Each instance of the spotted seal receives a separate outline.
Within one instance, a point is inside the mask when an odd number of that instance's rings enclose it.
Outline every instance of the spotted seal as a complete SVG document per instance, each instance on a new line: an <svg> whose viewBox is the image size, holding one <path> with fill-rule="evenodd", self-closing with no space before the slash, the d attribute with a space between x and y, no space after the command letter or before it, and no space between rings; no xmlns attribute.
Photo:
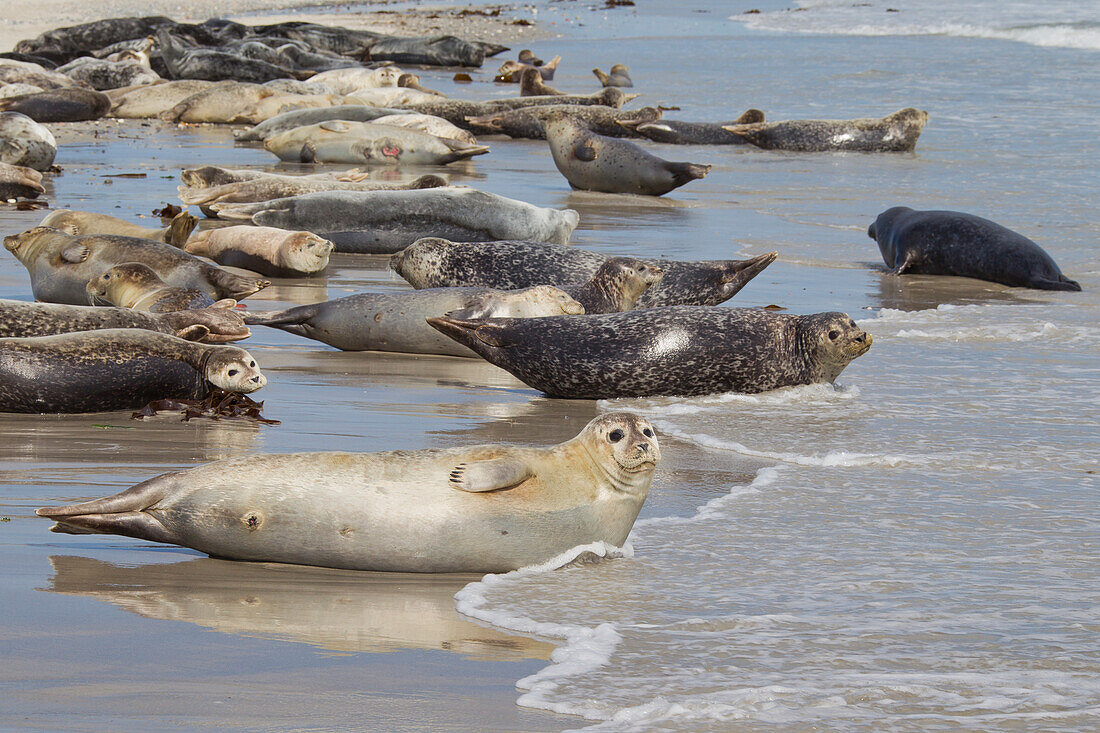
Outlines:
<svg viewBox="0 0 1100 733"><path fill-rule="evenodd" d="M600 541L622 546L646 498L661 453L653 427L646 419L627 413L611 413L596 417L573 439L545 449L493 445L380 453L307 453L240 457L155 477L111 497L74 505L39 509L37 514L58 521L57 531L110 533L190 547L221 558L282 562L364 570L407 572L503 572L547 561L576 546Z"/></svg>
<svg viewBox="0 0 1100 733"><path fill-rule="evenodd" d="M803 152L851 151L858 152L912 152L928 119L928 112L909 107L882 118L867 118L847 120L799 120L728 125L723 127L728 131L746 138L752 144L764 149Z"/></svg>
<svg viewBox="0 0 1100 733"><path fill-rule="evenodd" d="M10 300L0 300L0 337L33 337L92 330L136 328L165 333L187 340L208 343L224 343L248 338L251 334L239 314L223 305L204 309L160 314L153 314L117 307L81 306L47 303L32 303Z"/></svg>
<svg viewBox="0 0 1100 733"><path fill-rule="evenodd" d="M50 227L37 227L22 233L4 238L4 245L29 271L34 296L39 300L77 305L88 304L88 297L85 288L88 282L116 264L135 262L147 265L170 285L198 289L218 298L243 299L270 284L266 280L238 275L209 264L172 246L151 240L109 235L90 235L74 236Z"/></svg>
<svg viewBox="0 0 1100 733"><path fill-rule="evenodd" d="M1081 291L1080 284L1066 277L1048 253L1032 240L995 222L970 214L952 211L920 211L905 207L893 207L881 213L868 229L868 235L878 243L884 261L894 274L954 275L995 282L1010 286L1046 290Z"/></svg>
<svg viewBox="0 0 1100 733"><path fill-rule="evenodd" d="M747 124L764 122L765 117L763 112L757 109L748 109L735 121L722 123L688 122L664 119L654 121L634 120L619 120L618 123L640 136L656 142L672 144L734 145L749 145L748 139L725 129L726 125Z"/></svg>
<svg viewBox="0 0 1100 733"><path fill-rule="evenodd" d="M266 276L283 277L299 277L315 275L325 270L329 263L329 257L334 247L333 243L313 233L304 231L291 231L270 227L246 226L232 226L205 230L195 233L184 245L184 250L193 255L207 257L222 265L245 268Z"/></svg>
<svg viewBox="0 0 1100 733"><path fill-rule="evenodd" d="M63 209L59 209L51 212L40 222L39 226L55 228L73 235L114 235L155 240L181 248L197 224L196 218L185 211L180 212L171 221L168 227L154 228L142 227L134 223L109 215Z"/></svg>
<svg viewBox="0 0 1100 733"><path fill-rule="evenodd" d="M148 266L138 263L124 263L110 268L87 283L86 288L90 302L100 304L104 302L115 306L154 313L164 313L193 309L204 309L215 305L213 299L202 290L169 286ZM236 307L236 300L228 299L217 303L223 307Z"/></svg>
<svg viewBox="0 0 1100 733"><path fill-rule="evenodd" d="M601 106L552 105L541 108L499 110L483 116L473 116L465 118L465 125L476 132L504 134L513 138L534 139L546 139L546 133L538 116L539 112L559 111L583 122L590 132L610 137L642 137L622 123L627 122L651 122L661 119L661 111L652 107L645 107L634 110L619 110Z"/></svg>
<svg viewBox="0 0 1100 733"><path fill-rule="evenodd" d="M773 313L756 309L679 306L602 315L566 316L530 320L514 319L464 320L451 317L428 318L431 325L550 397L581 399L658 396L689 396L728 392L756 393L784 387L834 381L844 368L870 348L872 338L843 313L827 313L799 316Z"/></svg>
<svg viewBox="0 0 1100 733"><path fill-rule="evenodd" d="M593 278L610 257L575 247L519 241L505 241L458 243L439 238L424 238L391 257L390 267L416 288L455 286L478 286L505 289L523 288L538 284L548 284L566 289ZM641 308L681 305L717 305L731 298L777 258L778 253L773 252L743 260L682 261L658 258L645 259L663 272L661 279L639 295L635 306Z"/></svg>
<svg viewBox="0 0 1100 733"><path fill-rule="evenodd" d="M564 96L565 93L546 85L543 80L538 69L530 67L522 70L520 74L520 82L521 96Z"/></svg>
<svg viewBox="0 0 1100 733"><path fill-rule="evenodd" d="M710 165L666 161L649 153L634 143L593 133L583 123L561 111L553 111L539 114L555 164L572 188L611 193L627 193L660 196L693 180L705 177L710 169Z"/></svg>
<svg viewBox="0 0 1100 733"><path fill-rule="evenodd" d="M210 385L237 392L252 392L263 387L267 382L248 351L233 346L200 344L153 331L127 328L97 330L38 337L0 339L0 412L41 413L71 413L96 412L139 408L158 398L195 399L207 394Z"/></svg>
<svg viewBox="0 0 1100 733"><path fill-rule="evenodd" d="M244 320L250 325L265 325L319 341L345 351L363 351L368 350L473 357L478 355L427 326L425 318L449 313L466 318L510 317L527 318L584 313L584 308L564 291L548 286L537 286L523 290L505 291L482 288L442 288L384 293L365 293L270 313L247 313Z"/></svg>

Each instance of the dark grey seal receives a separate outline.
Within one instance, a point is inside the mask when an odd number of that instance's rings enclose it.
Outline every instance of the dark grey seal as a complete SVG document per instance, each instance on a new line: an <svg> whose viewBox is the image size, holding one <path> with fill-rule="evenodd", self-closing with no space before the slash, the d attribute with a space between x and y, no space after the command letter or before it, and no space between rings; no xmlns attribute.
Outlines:
<svg viewBox="0 0 1100 733"><path fill-rule="evenodd" d="M165 333L187 340L208 343L223 343L246 338L251 335L241 316L231 308L218 307L161 314L153 314L126 308L83 306L47 303L33 303L0 299L0 337L32 337L93 330L133 328Z"/></svg>
<svg viewBox="0 0 1100 733"><path fill-rule="evenodd" d="M596 273L611 257L575 247L522 241L506 241L459 243L437 238L423 238L392 257L389 265L415 288L455 286L478 286L503 289L512 289L548 284L568 290L575 285L592 279ZM683 261L664 259L645 259L662 270L662 278L638 296L636 308L685 305L717 305L731 298L776 259L778 253L772 252L745 260Z"/></svg>
<svg viewBox="0 0 1100 733"><path fill-rule="evenodd" d="M823 152L842 151L865 152L912 152L928 119L928 113L914 108L905 108L883 118L869 118L846 120L797 120L743 125L739 124L724 126L726 130L744 137L753 144L763 149L802 152Z"/></svg>
<svg viewBox="0 0 1100 733"><path fill-rule="evenodd" d="M620 110L602 106L583 106L562 104L531 108L502 109L486 115L466 117L460 125L475 132L504 134L513 138L534 139L546 139L546 133L538 115L543 112L558 111L582 121L591 132L610 137L642 137L622 123L657 121L661 118L661 111L652 107L645 107L634 110ZM549 97L549 99L562 99L562 97Z"/></svg>
<svg viewBox="0 0 1100 733"><path fill-rule="evenodd" d="M111 107L112 103L109 97L98 91L76 87L62 89L50 90L0 99L0 110L21 113L38 122L69 122L93 120L103 117Z"/></svg>
<svg viewBox="0 0 1100 733"><path fill-rule="evenodd" d="M303 79L313 75L312 71L301 71L213 49L196 47L186 48L170 34L163 30L157 33L158 45L171 79L191 79L215 81L230 80L244 82L261 83L283 78Z"/></svg>
<svg viewBox="0 0 1100 733"><path fill-rule="evenodd" d="M880 214L868 230L868 235L877 242L886 265L896 274L954 275L990 281L1010 286L1046 290L1081 291L1081 285L1064 276L1050 255L1032 240L992 221L970 214L951 211L919 211L906 207L893 207Z"/></svg>
<svg viewBox="0 0 1100 733"><path fill-rule="evenodd" d="M210 384L230 391L251 392L262 388L267 382L248 351L232 346L198 344L154 331L138 329L106 329L39 337L0 339L0 412L35 413L81 413L141 408L156 399L197 399L207 394Z"/></svg>
<svg viewBox="0 0 1100 733"><path fill-rule="evenodd" d="M785 387L834 381L848 364L870 348L872 338L843 313L825 313L801 316L777 314L755 309L680 306L603 315L565 316L536 319L463 320L451 317L429 318L429 324L550 397L581 399L658 396L690 396L733 391L755 393Z"/></svg>
<svg viewBox="0 0 1100 733"><path fill-rule="evenodd" d="M749 109L736 120L731 122L710 123L702 122L688 122L663 119L652 121L620 120L619 124L629 129L637 135L656 142L672 144L729 145L746 145L750 142L743 136L729 131L723 126L764 122L764 113L756 109Z"/></svg>
<svg viewBox="0 0 1100 733"><path fill-rule="evenodd" d="M629 73L629 67L624 64L615 64L611 68L609 73L605 73L598 68L594 68L592 72L600 82L603 87L618 87L633 88L633 83Z"/></svg>

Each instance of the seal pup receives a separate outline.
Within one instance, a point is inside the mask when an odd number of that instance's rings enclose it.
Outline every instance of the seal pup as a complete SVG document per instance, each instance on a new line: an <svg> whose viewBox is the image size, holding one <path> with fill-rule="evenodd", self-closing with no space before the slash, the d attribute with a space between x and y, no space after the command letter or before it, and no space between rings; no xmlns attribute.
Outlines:
<svg viewBox="0 0 1100 733"><path fill-rule="evenodd" d="M0 350L5 356L0 362L0 412L35 413L77 413L137 409L156 399L198 399L209 391L209 385L236 392L254 392L267 383L251 354L235 346L200 344L153 331L127 328L97 330L38 337L0 339Z"/></svg>
<svg viewBox="0 0 1100 733"><path fill-rule="evenodd" d="M629 67L624 64L615 64L610 68L609 73L605 73L598 68L594 68L592 72L600 82L603 87L620 87L631 88L634 86L631 78L629 75Z"/></svg>
<svg viewBox="0 0 1100 733"><path fill-rule="evenodd" d="M182 310L203 309L215 305L214 300L201 290L169 286L150 267L137 263L125 263L110 268L97 277L90 280L85 287L92 303L105 302L115 306L154 313L165 313ZM236 306L236 300L227 299L216 303L222 307L231 308Z"/></svg>
<svg viewBox="0 0 1100 733"><path fill-rule="evenodd" d="M311 77L310 82L315 83L322 83L332 88L335 93L342 95L350 95L362 90L384 88L396 88L402 72L397 66L384 66L379 68L373 69L359 67L350 67L321 72Z"/></svg>
<svg viewBox="0 0 1100 733"><path fill-rule="evenodd" d="M537 284L548 284L567 289L592 278L610 257L576 247L519 241L505 241L458 243L439 238L424 238L391 257L390 267L415 288L458 286L479 286L504 289L524 288ZM662 277L638 296L635 308L682 305L717 305L731 298L778 257L777 251L744 260L681 261L666 259L650 259L644 260L660 269Z"/></svg>
<svg viewBox="0 0 1100 733"><path fill-rule="evenodd" d="M999 283L1010 286L1045 290L1080 291L1080 284L1066 277L1048 253L1032 240L995 222L970 214L951 211L920 211L901 206L891 208L880 214L868 229L868 236L877 242L884 260L893 274L916 274L962 276Z"/></svg>
<svg viewBox="0 0 1100 733"><path fill-rule="evenodd" d="M181 248L197 224L197 219L184 210L174 217L168 227L156 228L146 228L119 218L103 214L59 209L51 212L40 222L39 226L55 228L73 235L115 235L160 241Z"/></svg>
<svg viewBox="0 0 1100 733"><path fill-rule="evenodd" d="M600 265L590 280L561 287L583 306L585 314L597 314L623 312L634 308L639 297L649 288L659 282L663 276L663 272L657 265L632 258L614 257L608 259ZM462 317L455 314L447 314L453 317Z"/></svg>
<svg viewBox="0 0 1100 733"><path fill-rule="evenodd" d="M611 193L627 193L660 196L693 180L704 178L712 166L692 163L669 162L652 155L632 142L601 136L593 133L581 122L560 111L539 114L555 164L572 188Z"/></svg>
<svg viewBox="0 0 1100 733"><path fill-rule="evenodd" d="M281 133L264 139L264 148L284 161L310 163L362 163L388 165L443 165L488 153L489 147L436 136L416 130L369 122L359 123L334 120Z"/></svg>
<svg viewBox="0 0 1100 733"><path fill-rule="evenodd" d="M583 399L660 396L689 396L729 392L757 393L783 387L834 381L848 364L870 348L872 338L844 313L827 313L799 316L773 313L757 309L680 306L640 310L612 314L524 319L463 320L450 317L428 318L432 326L480 354L483 358L551 397Z"/></svg>
<svg viewBox="0 0 1100 733"><path fill-rule="evenodd" d="M621 120L617 122L637 135L656 142L674 144L733 145L746 145L750 143L744 136L736 134L724 128L728 125L747 124L763 122L765 118L764 113L757 109L749 109L735 121L720 123L703 123L661 119L656 121Z"/></svg>
<svg viewBox="0 0 1100 733"><path fill-rule="evenodd" d="M32 168L0 162L0 200L5 201L22 198L34 199L46 191L42 185L42 174Z"/></svg>
<svg viewBox="0 0 1100 733"><path fill-rule="evenodd" d="M566 244L579 221L579 215L572 209L559 210L540 207L470 188L455 186L405 191L330 191L250 204L216 204L212 207L221 218L234 221L249 221L257 225L315 232L334 242L337 252L391 254L426 236L440 236L459 241L488 241L510 237Z"/></svg>
<svg viewBox="0 0 1100 733"><path fill-rule="evenodd" d="M57 152L57 144L50 130L22 113L16 112L0 112L0 162L15 166L23 166L39 171L47 171L52 164Z"/></svg>
<svg viewBox="0 0 1100 733"><path fill-rule="evenodd" d="M30 275L33 293L38 300L79 305L88 304L87 283L114 265L135 262L147 265L170 285L198 289L218 298L242 299L270 285L266 280L238 275L209 264L172 246L151 240L111 235L89 235L73 236L51 227L37 227L22 233L5 237L4 245L27 269Z"/></svg>
<svg viewBox="0 0 1100 733"><path fill-rule="evenodd" d="M97 91L75 87L62 89L50 90L0 99L0 110L25 114L37 122L69 122L95 120L104 116L112 104L107 96Z"/></svg>
<svg viewBox="0 0 1100 733"><path fill-rule="evenodd" d="M270 277L299 277L315 275L325 270L329 263L329 257L335 245L322 237L307 231L289 231L272 227L244 226L230 226L196 232L184 245L184 250L193 255L207 257L222 265L245 268Z"/></svg>
<svg viewBox="0 0 1100 733"><path fill-rule="evenodd" d="M909 107L882 118L869 118L846 120L801 120L743 125L739 124L723 126L727 131L744 137L752 144L764 149L803 152L851 151L858 152L912 152L928 119L928 112Z"/></svg>
<svg viewBox="0 0 1100 733"><path fill-rule="evenodd" d="M467 357L477 358L477 354L428 326L425 318L449 313L457 317L470 318L508 317L528 318L585 313L584 308L564 291L548 286L537 286L523 290L505 291L482 288L444 288L384 293L365 293L270 313L249 313L244 316L247 324L269 326L319 341L345 351L364 351L368 350Z"/></svg>
<svg viewBox="0 0 1100 733"><path fill-rule="evenodd" d="M293 563L362 570L405 572L504 572L547 561L576 546L600 541L622 546L647 496L660 452L654 429L646 419L626 412L596 416L575 438L547 449L493 445L379 453L308 453L254 456L224 460L152 478L113 496L81 504L38 509L37 514L55 520L59 532L116 534L189 547L220 558Z"/></svg>
<svg viewBox="0 0 1100 733"><path fill-rule="evenodd" d="M157 314L110 306L81 306L47 303L33 303L0 299L0 337L32 337L93 330L135 328L169 334L186 340L207 343L223 343L249 338L250 332L240 315L231 308L219 304L206 309Z"/></svg>
<svg viewBox="0 0 1100 733"><path fill-rule="evenodd" d="M520 78L521 96L564 96L565 93L544 84L539 71L534 68L525 68L520 74Z"/></svg>
<svg viewBox="0 0 1100 733"><path fill-rule="evenodd" d="M473 131L508 135L513 138L536 139L546 139L546 133L538 116L539 112L559 111L583 122L591 132L610 137L642 137L621 123L630 121L645 122L660 120L661 111L652 107L645 107L634 110L620 110L597 106L552 105L547 107L496 111L488 115L465 118L465 124Z"/></svg>

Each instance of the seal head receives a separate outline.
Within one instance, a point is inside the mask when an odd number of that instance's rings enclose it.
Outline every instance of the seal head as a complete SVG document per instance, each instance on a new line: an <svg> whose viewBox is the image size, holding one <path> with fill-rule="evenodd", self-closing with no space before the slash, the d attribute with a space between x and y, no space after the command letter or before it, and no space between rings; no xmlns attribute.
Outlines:
<svg viewBox="0 0 1100 733"><path fill-rule="evenodd" d="M233 392L251 393L260 389L266 385L267 379L260 371L255 360L248 351L232 346L220 346L209 350L203 359L203 377L214 386Z"/></svg>

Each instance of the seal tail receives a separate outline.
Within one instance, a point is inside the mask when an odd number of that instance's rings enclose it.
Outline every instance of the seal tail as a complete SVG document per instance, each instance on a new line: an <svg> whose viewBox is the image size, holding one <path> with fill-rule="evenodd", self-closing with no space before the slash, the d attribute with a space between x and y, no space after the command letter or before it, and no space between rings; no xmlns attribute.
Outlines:
<svg viewBox="0 0 1100 733"><path fill-rule="evenodd" d="M182 248L197 225L197 219L186 211L182 211L173 218L163 238L167 244Z"/></svg>
<svg viewBox="0 0 1100 733"><path fill-rule="evenodd" d="M447 138L439 138L447 147L451 149L452 153L441 160L444 164L470 158L477 155L481 155L490 152L489 147L484 145L473 145L460 141Z"/></svg>
<svg viewBox="0 0 1100 733"><path fill-rule="evenodd" d="M104 533L115 534L164 543L179 544L178 538L147 510L167 497L172 486L170 479L175 474L164 474L143 482L115 495L82 503L57 507L47 507L36 510L36 515L54 519L57 523L53 531L71 534Z"/></svg>
<svg viewBox="0 0 1100 733"><path fill-rule="evenodd" d="M722 293L725 299L730 298L737 293L755 277L777 259L779 253L775 251L740 261L732 261L729 268L722 278L723 282Z"/></svg>
<svg viewBox="0 0 1100 733"><path fill-rule="evenodd" d="M279 328L283 330L292 330L283 327L290 325L299 325L308 320L316 314L316 308L312 306L301 306L279 311L275 311L264 313L253 313L247 312L243 314L244 323L249 326L261 325Z"/></svg>
<svg viewBox="0 0 1100 733"><path fill-rule="evenodd" d="M673 163L671 162L666 164L666 168L672 175L677 186L683 185L692 180L704 178L711 168L711 165L687 163Z"/></svg>
<svg viewBox="0 0 1100 733"><path fill-rule="evenodd" d="M265 288L270 285L270 281L255 277L242 276L217 267L210 266L208 272L208 280L216 290L219 298L230 298L239 301Z"/></svg>
<svg viewBox="0 0 1100 733"><path fill-rule="evenodd" d="M482 320L467 320L445 316L427 318L426 322L438 331L480 354L486 350L484 346L497 347L506 347L510 344L505 335L505 331L502 325Z"/></svg>

